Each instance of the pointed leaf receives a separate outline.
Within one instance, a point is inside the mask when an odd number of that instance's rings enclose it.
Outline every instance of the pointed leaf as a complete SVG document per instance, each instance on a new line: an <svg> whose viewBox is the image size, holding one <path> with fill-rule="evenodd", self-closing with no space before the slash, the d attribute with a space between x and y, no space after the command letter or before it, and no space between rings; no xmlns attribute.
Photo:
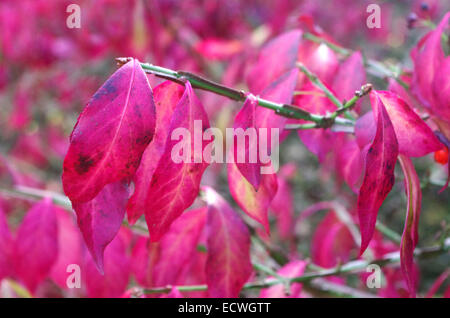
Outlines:
<svg viewBox="0 0 450 318"><path fill-rule="evenodd" d="M246 79L250 90L254 94L259 94L271 83L283 74L295 67L299 46L302 34L301 30L294 30L282 34L269 42L262 48L257 60L251 69Z"/></svg>
<svg viewBox="0 0 450 318"><path fill-rule="evenodd" d="M168 128L175 108L184 91L184 87L178 84L168 81L166 81L154 88L154 97L156 108L156 123L155 134L153 139L144 152L139 166L133 179L135 187L134 193L130 198L127 205L127 212L129 223L134 224L139 217L145 212L146 200L149 195L150 185L151 180L160 158L164 152L169 132Z"/></svg>
<svg viewBox="0 0 450 318"><path fill-rule="evenodd" d="M394 170L398 154L398 144L392 123L378 95L372 95L372 106L377 116L377 131L365 157L365 170L363 182L358 195L357 208L359 218L362 241L361 244L360 255L364 252L368 245L373 235L378 211L384 200L393 187L395 181Z"/></svg>
<svg viewBox="0 0 450 318"><path fill-rule="evenodd" d="M73 203L73 207L77 215L77 222L86 244L100 273L103 273L103 254L106 247L115 237L122 223L124 216L126 203L129 195L127 186L120 182L116 182L108 185L103 188L94 199L85 203Z"/></svg>
<svg viewBox="0 0 450 318"><path fill-rule="evenodd" d="M399 159L405 178L405 183L407 198L408 199L406 216L400 249L400 257L402 273L405 279L411 296L415 298L417 285L413 264L413 253L418 241L418 225L421 208L422 195L420 182L411 159L400 154Z"/></svg>
<svg viewBox="0 0 450 318"><path fill-rule="evenodd" d="M228 174L228 180L230 192L233 198L244 212L252 218L263 225L267 233L269 233L268 210L269 206L277 192L278 184L276 174L261 174L261 182L258 191L255 191L254 187L244 178L237 168L236 164L230 163L227 164Z"/></svg>
<svg viewBox="0 0 450 318"><path fill-rule="evenodd" d="M155 107L151 90L146 76L137 59L129 62L114 73L96 93L80 115L70 138L70 146L64 161L63 174L62 178L65 194L74 202L86 202L94 198L105 185L133 176L139 164L143 152L153 137L155 126Z"/></svg>
<svg viewBox="0 0 450 318"><path fill-rule="evenodd" d="M222 298L227 297L237 297L243 286L249 278L252 272L252 266L250 260L250 235L248 230L244 223L223 198L218 195L214 190L208 187L203 188L205 200L208 204L207 229L207 244L208 256L206 266L206 274L209 296Z"/></svg>
<svg viewBox="0 0 450 318"><path fill-rule="evenodd" d="M202 140L201 134L209 127L209 121L204 109L188 81L184 93L175 109L169 130L169 139L164 152L154 173L150 184L149 195L146 201L145 216L152 241L158 241L169 228L170 224L185 210L192 204L197 196L202 175L208 164L202 159L203 151L206 145ZM187 150L180 162L176 162L172 155L177 145L183 144ZM188 134L172 141L172 132L176 129Z"/></svg>
<svg viewBox="0 0 450 318"><path fill-rule="evenodd" d="M13 239L10 232L6 216L1 207L0 208L0 281L7 276L11 274L12 264L11 265L12 259L12 255Z"/></svg>

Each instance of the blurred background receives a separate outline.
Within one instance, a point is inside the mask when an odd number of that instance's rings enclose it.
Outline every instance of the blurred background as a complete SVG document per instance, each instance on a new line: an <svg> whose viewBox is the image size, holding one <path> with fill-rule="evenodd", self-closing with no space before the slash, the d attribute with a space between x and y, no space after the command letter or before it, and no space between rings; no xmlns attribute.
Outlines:
<svg viewBox="0 0 450 318"><path fill-rule="evenodd" d="M322 0L228 1L208 0L137 0L125 1L1 0L0 5L0 188L9 190L15 182L31 187L63 193L61 185L62 162L68 147L69 136L79 114L92 95L117 68L114 57L133 56L143 61L173 69L190 71L230 86L245 89L246 62L254 56L263 43L286 30L297 28L326 34L336 43L353 50L361 50L364 56L406 69L411 68L410 51L420 38L450 10L450 0L405 0L401 1L349 0L334 1ZM280 152L282 163L294 163L298 170L290 181L293 188L294 212L296 216L313 203L332 200L338 196L350 195L351 191L336 181L332 168L318 164L317 158L308 152L293 133L283 145ZM414 161L424 187L419 246L434 244L449 223L449 190L438 195L439 186L432 183L435 174L442 179L443 167L435 163L431 155ZM209 93L198 92L214 127L229 127L239 104ZM401 182L398 182L380 211L380 219L400 234L403 229L406 200ZM312 235L324 214L319 212L297 227L296 251L308 256ZM421 289L427 289L450 262L450 256L446 255L421 263ZM12 229L18 226L29 205L28 201L13 199L0 193L0 206L8 215L8 220ZM205 177L205 183L213 184L219 192L230 200L226 176L222 167L211 167ZM381 6L381 29L366 28L367 7L371 2ZM65 22L70 14L65 10L70 3L81 7L81 28L69 28ZM388 82L369 76L368 80L378 89L385 89ZM159 83L159 79L149 76L152 85ZM415 23L419 20L430 23Z"/></svg>

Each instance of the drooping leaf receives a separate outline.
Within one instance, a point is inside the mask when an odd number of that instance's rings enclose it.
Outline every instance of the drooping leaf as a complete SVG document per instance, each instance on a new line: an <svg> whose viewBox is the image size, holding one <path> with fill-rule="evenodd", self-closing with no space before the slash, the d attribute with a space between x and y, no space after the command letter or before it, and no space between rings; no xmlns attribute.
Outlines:
<svg viewBox="0 0 450 318"><path fill-rule="evenodd" d="M46 198L33 206L23 220L17 234L14 246L14 268L15 274L25 285L32 293L35 292L39 284L46 278L57 258L58 254L58 232L55 209L50 198Z"/></svg>
<svg viewBox="0 0 450 318"><path fill-rule="evenodd" d="M151 241L158 241L177 217L194 202L199 190L199 185L204 171L208 165L202 158L203 151L206 146L201 137L204 130L209 128L209 120L200 102L188 81L184 93L176 107L170 124L168 141L164 152L154 173L150 184L149 195L146 201L145 214ZM172 133L175 129L182 134L174 137ZM182 148L182 154L180 154L180 144Z"/></svg>
<svg viewBox="0 0 450 318"><path fill-rule="evenodd" d="M58 257L55 263L52 267L50 275L51 279L61 288L64 289L68 288L67 284L67 280L69 273L67 271L69 265L74 264L80 265L82 257L82 240L80 231L76 225L76 222L74 216L59 208L55 208L58 231Z"/></svg>
<svg viewBox="0 0 450 318"><path fill-rule="evenodd" d="M255 114L258 103L256 99L253 95L249 95L245 101L243 106L236 116L234 121L233 128L235 133L234 140L234 161L242 176L257 190L259 187L261 179L261 164L259 156L258 128L255 122ZM243 136L244 140L239 141L238 136ZM242 149L242 142L244 142L244 149Z"/></svg>
<svg viewBox="0 0 450 318"><path fill-rule="evenodd" d="M361 244L360 255L364 252L368 245L373 235L378 211L387 195L391 190L395 182L394 169L398 154L398 144L392 123L378 95L374 94L372 100L372 106L375 113L377 113L377 131L365 157L365 170L363 182L358 194L357 206L362 240Z"/></svg>
<svg viewBox="0 0 450 318"><path fill-rule="evenodd" d="M442 148L442 145L427 124L398 96L388 91L374 91L371 95L371 102L374 103L381 101L385 107L393 126L399 145L399 153L409 157L420 157L432 152L436 151ZM378 95L379 99L374 96Z"/></svg>
<svg viewBox="0 0 450 318"><path fill-rule="evenodd" d="M332 88L338 98L342 101L351 99L354 95L355 91L360 89L362 85L366 84L366 75L362 55L358 50L349 57L340 65L336 74L333 80ZM359 102L355 108L358 112L359 106Z"/></svg>
<svg viewBox="0 0 450 318"><path fill-rule="evenodd" d="M154 279L156 286L163 286L176 284L179 275L183 268L192 258L196 249L199 238L204 228L206 220L206 208L202 208L185 212L177 219L171 225L168 232L161 238L160 244L161 254L154 268Z"/></svg>
<svg viewBox="0 0 450 318"><path fill-rule="evenodd" d="M10 231L8 225L7 219L5 213L0 206L0 281L11 273L12 266L12 255L13 239Z"/></svg>
<svg viewBox="0 0 450 318"><path fill-rule="evenodd" d="M416 293L417 284L413 266L413 256L414 250L418 242L418 225L421 208L422 195L420 181L412 162L408 157L401 155L400 154L399 159L405 178L405 183L407 198L407 209L404 228L400 248L400 259L402 272L407 284L409 291L411 297L415 297Z"/></svg>
<svg viewBox="0 0 450 318"><path fill-rule="evenodd" d="M100 191L94 199L85 203L73 203L73 207L77 215L77 222L86 244L100 272L103 273L103 254L105 249L114 238L119 230L124 218L126 203L129 195L127 186L120 181L109 184Z"/></svg>
<svg viewBox="0 0 450 318"><path fill-rule="evenodd" d="M85 285L88 297L103 298L116 298L121 296L125 291L128 284L130 273L130 261L126 251L127 244L125 239L126 233L125 234L126 229L122 229L109 245L106 247L104 255L104 275L100 274L97 269L97 265L93 262L92 258L87 255L84 272Z"/></svg>
<svg viewBox="0 0 450 318"><path fill-rule="evenodd" d="M281 284L274 285L268 288L262 289L260 293L260 298L297 298L301 297L301 293L303 285L300 283L294 283L290 285L290 293L291 294L287 295L285 285ZM289 278L293 278L299 276L303 274L307 264L305 261L296 260L298 261L292 261L285 265L276 273L282 277Z"/></svg>
<svg viewBox="0 0 450 318"><path fill-rule="evenodd" d="M129 223L134 224L139 217L145 212L146 200L151 189L150 184L154 172L164 151L169 133L168 129L174 110L184 91L184 87L169 81L166 81L154 88L154 97L156 108L156 125L154 138L147 147L144 152L139 166L133 179L135 187L134 193L130 198L127 205L127 212Z"/></svg>
<svg viewBox="0 0 450 318"><path fill-rule="evenodd" d="M301 30L293 30L280 35L269 42L261 49L257 60L251 69L246 79L250 90L254 94L259 94L270 84L288 71L295 67L299 46L302 34Z"/></svg>
<svg viewBox="0 0 450 318"><path fill-rule="evenodd" d="M146 76L137 59L129 62L114 73L96 93L80 115L70 138L70 146L64 161L62 181L66 195L74 202L86 202L94 198L102 189L107 184L130 178L135 172L138 167L143 152L153 137L155 126L155 108L152 91Z"/></svg>
<svg viewBox="0 0 450 318"><path fill-rule="evenodd" d="M237 297L243 286L249 278L252 272L252 266L250 260L250 235L248 230L244 223L223 198L218 195L212 188L205 187L202 189L206 201L208 205L207 228L207 244L208 256L206 266L206 274L209 296L222 298L225 297Z"/></svg>
<svg viewBox="0 0 450 318"><path fill-rule="evenodd" d="M231 195L245 213L263 225L267 233L269 234L268 209L272 200L277 192L278 186L277 178L275 173L261 175L261 183L257 192L254 188L245 178L244 179L234 163L227 164L229 188Z"/></svg>

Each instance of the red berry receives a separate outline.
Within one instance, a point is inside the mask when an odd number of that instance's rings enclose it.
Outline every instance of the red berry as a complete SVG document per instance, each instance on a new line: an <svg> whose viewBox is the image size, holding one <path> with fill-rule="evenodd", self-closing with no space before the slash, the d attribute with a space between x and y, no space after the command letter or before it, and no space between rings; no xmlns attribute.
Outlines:
<svg viewBox="0 0 450 318"><path fill-rule="evenodd" d="M448 148L444 148L440 150L435 152L434 155L434 157L435 161L441 164L445 164L448 162L449 156L449 152Z"/></svg>

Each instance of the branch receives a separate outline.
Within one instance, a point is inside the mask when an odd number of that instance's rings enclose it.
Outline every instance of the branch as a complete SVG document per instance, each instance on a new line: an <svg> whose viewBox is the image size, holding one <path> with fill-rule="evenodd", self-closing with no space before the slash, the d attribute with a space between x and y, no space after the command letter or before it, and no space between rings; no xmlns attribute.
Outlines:
<svg viewBox="0 0 450 318"><path fill-rule="evenodd" d="M180 71L176 71L162 67L146 63L140 63L145 72L169 80L182 84L186 81L189 81L193 87L207 91L238 101L245 101L247 94L244 90L237 90L223 85L189 72ZM334 123L346 126L353 126L353 121L340 117L330 118L327 116L313 114L294 105L277 103L272 101L257 97L258 105L272 110L277 114L284 117L296 119L300 119L313 122L317 125L323 128L331 127ZM128 62L131 58L116 58L118 65L122 65Z"/></svg>
<svg viewBox="0 0 450 318"><path fill-rule="evenodd" d="M272 278L257 282L248 283L243 286L243 290L267 288L275 285L289 283L301 283L308 282L314 279L337 275L341 274L356 273L366 270L367 266L371 264L376 264L380 266L384 266L392 264L398 264L400 261L400 253L397 252L387 254L382 258L371 261L365 260L354 260L342 265L340 265L330 269L326 269L314 272L310 272L300 276L292 278L284 278L283 280ZM416 249L414 253L415 257L419 259L440 255L450 251L450 237L448 237L442 245L420 248ZM208 289L207 285L188 285L184 286L175 286L180 292L201 291L205 291ZM166 286L164 287L159 287L144 289L141 291L146 294L150 294L167 293L171 291L172 286Z"/></svg>

